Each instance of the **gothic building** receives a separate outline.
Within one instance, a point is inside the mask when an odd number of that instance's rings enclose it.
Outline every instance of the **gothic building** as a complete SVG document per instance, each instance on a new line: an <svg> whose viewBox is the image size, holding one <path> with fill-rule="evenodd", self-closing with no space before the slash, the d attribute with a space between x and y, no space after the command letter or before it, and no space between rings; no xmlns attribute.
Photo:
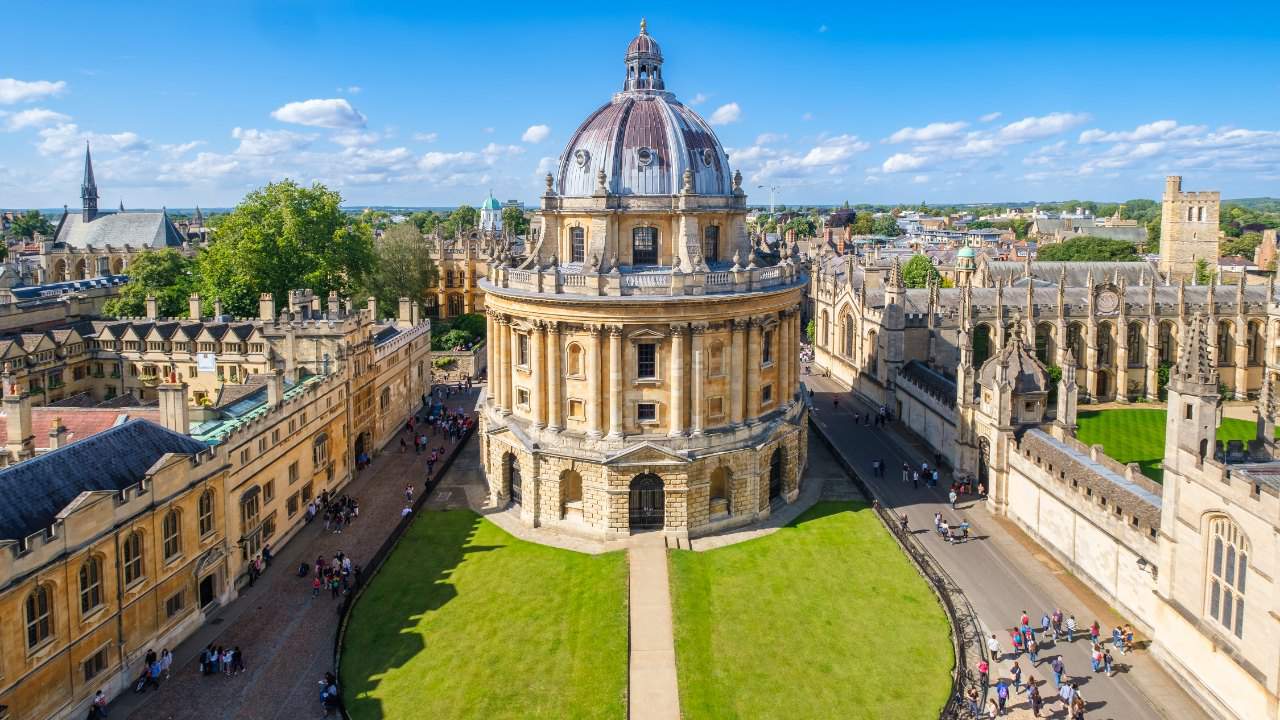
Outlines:
<svg viewBox="0 0 1280 720"><path fill-rule="evenodd" d="M489 320L489 390L480 407L482 461L494 503L513 506L525 522L603 538L654 528L677 540L766 517L773 505L794 500L806 458L806 410L799 396L798 362L801 294L807 280L789 252L769 260L756 254L746 232L746 194L710 126L665 88L662 51L643 25L626 50L623 89L585 120L565 146L556 176L548 175L532 232L522 248L502 248L480 283Z"/></svg>

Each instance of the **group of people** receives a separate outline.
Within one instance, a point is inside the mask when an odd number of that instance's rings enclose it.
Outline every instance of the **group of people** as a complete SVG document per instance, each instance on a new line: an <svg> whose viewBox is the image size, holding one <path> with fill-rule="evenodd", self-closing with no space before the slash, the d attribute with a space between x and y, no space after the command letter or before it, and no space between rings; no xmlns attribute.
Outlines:
<svg viewBox="0 0 1280 720"><path fill-rule="evenodd" d="M170 669L173 659L169 650L165 647L159 655L152 649L148 649L144 657L144 666L139 677L135 682L133 689L134 693L143 693L149 688L158 688L162 677L167 680L170 675ZM105 717L105 703L99 708L96 696L94 705L101 716Z"/></svg>
<svg viewBox="0 0 1280 720"><path fill-rule="evenodd" d="M200 671L202 675L212 675L221 674L229 676L244 672L245 668L243 653L238 645L233 647L215 646L211 643L200 654Z"/></svg>
<svg viewBox="0 0 1280 720"><path fill-rule="evenodd" d="M335 534L341 534L343 528L350 525L359 515L359 503L357 499L347 494L337 495L326 490L321 493L319 498L310 502L307 509L307 516L308 522L319 514L323 514L325 531Z"/></svg>
<svg viewBox="0 0 1280 720"><path fill-rule="evenodd" d="M329 590L332 599L336 599L350 592L351 588L358 582L360 570L359 566L353 564L351 558L340 550L329 561L322 555L317 557L314 567L314 574L312 578L312 598L318 597L322 590Z"/></svg>

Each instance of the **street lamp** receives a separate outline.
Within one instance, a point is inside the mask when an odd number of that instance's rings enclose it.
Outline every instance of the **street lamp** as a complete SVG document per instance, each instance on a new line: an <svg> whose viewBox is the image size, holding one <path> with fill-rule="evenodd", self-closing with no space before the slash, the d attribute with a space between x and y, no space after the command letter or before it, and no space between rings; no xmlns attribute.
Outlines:
<svg viewBox="0 0 1280 720"><path fill-rule="evenodd" d="M771 216L774 214L775 202L775 193L778 188L777 186L768 186L767 188L770 193L769 212ZM757 185L758 189L766 189L766 186L762 185Z"/></svg>

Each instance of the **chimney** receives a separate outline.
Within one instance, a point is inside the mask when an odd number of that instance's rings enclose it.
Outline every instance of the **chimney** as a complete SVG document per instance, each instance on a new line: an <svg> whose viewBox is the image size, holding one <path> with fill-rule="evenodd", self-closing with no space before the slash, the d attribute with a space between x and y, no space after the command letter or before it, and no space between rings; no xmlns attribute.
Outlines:
<svg viewBox="0 0 1280 720"><path fill-rule="evenodd" d="M189 433L190 417L187 395L187 386L185 382L176 382L176 377L171 374L168 382L161 384L157 387L159 399L160 417L161 424L168 429L185 435Z"/></svg>
<svg viewBox="0 0 1280 720"><path fill-rule="evenodd" d="M67 429L62 425L60 417L56 417L53 421L48 434L49 440L48 447L50 451L55 450L67 444Z"/></svg>
<svg viewBox="0 0 1280 720"><path fill-rule="evenodd" d="M273 295L270 293L261 293L259 301L259 319L263 321L271 321L275 319L275 304Z"/></svg>
<svg viewBox="0 0 1280 720"><path fill-rule="evenodd" d="M145 300L146 308L146 317L151 320L154 320L158 318L158 302L156 296L152 294L147 295Z"/></svg>
<svg viewBox="0 0 1280 720"><path fill-rule="evenodd" d="M214 319L220 321L223 319L223 305L221 299L215 299L214 306Z"/></svg>
<svg viewBox="0 0 1280 720"><path fill-rule="evenodd" d="M34 450L34 437L32 425L31 403L29 395L21 392L17 384L13 383L6 388L3 404L6 416L7 434L7 449L13 461L19 461L31 456Z"/></svg>
<svg viewBox="0 0 1280 720"><path fill-rule="evenodd" d="M321 317L322 309L322 303L320 298L312 293L310 300L311 302L311 317L316 318Z"/></svg>
<svg viewBox="0 0 1280 720"><path fill-rule="evenodd" d="M411 317L412 313L412 301L406 297L400 297L399 304L398 322L402 325L411 325L412 321Z"/></svg>
<svg viewBox="0 0 1280 720"><path fill-rule="evenodd" d="M198 320L202 318L203 314L203 309L201 297L198 293L194 293L189 296L189 317L193 320Z"/></svg>
<svg viewBox="0 0 1280 720"><path fill-rule="evenodd" d="M413 302L411 310L411 321L413 326L417 326L420 320L420 310L418 302Z"/></svg>
<svg viewBox="0 0 1280 720"><path fill-rule="evenodd" d="M268 373L267 392L267 402L268 408L274 408L282 402L284 393L284 380L282 371L278 369L274 369Z"/></svg>
<svg viewBox="0 0 1280 720"><path fill-rule="evenodd" d="M369 297L367 300L367 307L371 322L378 320L378 305L376 297Z"/></svg>
<svg viewBox="0 0 1280 720"><path fill-rule="evenodd" d="M338 295L336 291L331 291L328 296L327 301L327 310L330 319L338 319L340 316L340 307Z"/></svg>

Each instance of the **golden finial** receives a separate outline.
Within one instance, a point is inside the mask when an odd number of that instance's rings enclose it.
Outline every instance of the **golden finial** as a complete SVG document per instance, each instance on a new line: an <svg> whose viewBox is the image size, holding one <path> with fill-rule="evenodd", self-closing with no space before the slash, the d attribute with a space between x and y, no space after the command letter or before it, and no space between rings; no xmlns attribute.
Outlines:
<svg viewBox="0 0 1280 720"><path fill-rule="evenodd" d="M643 16L640 23L640 34L643 35L647 33L646 19Z"/></svg>

